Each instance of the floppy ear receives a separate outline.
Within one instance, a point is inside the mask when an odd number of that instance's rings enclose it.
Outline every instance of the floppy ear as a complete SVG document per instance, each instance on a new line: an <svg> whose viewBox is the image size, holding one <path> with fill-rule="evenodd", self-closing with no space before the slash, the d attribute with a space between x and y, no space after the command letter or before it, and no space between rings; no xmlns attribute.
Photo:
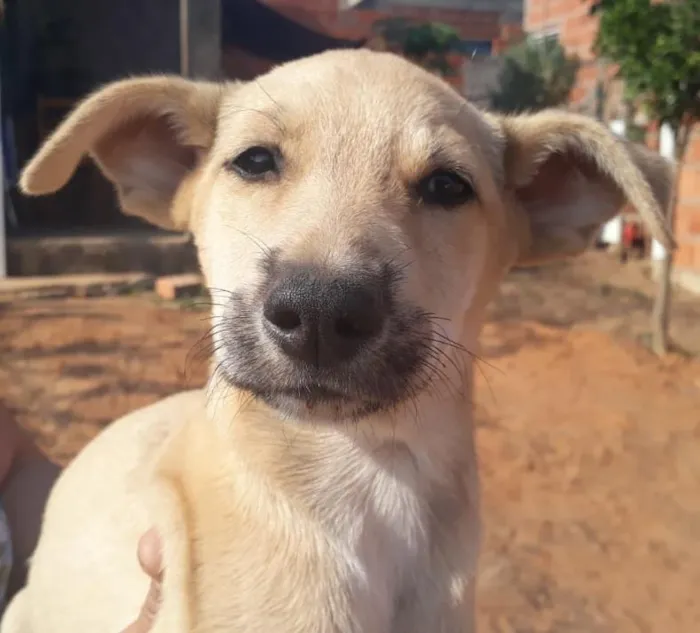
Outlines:
<svg viewBox="0 0 700 633"><path fill-rule="evenodd" d="M121 208L127 213L140 216L152 223L168 229L186 230L189 218L192 176L202 155L210 148L216 132L217 118L222 87L218 84L190 81L177 77L163 76L125 80L113 83L89 96L63 121L25 168L20 179L20 190L29 195L42 195L57 191L68 182L84 156L89 155L115 187Z"/></svg>
<svg viewBox="0 0 700 633"><path fill-rule="evenodd" d="M668 248L674 248L672 233L665 219L673 179L671 163L646 148L617 138L601 124L585 116L558 111L545 111L535 114L503 118L502 124L506 139L505 170L507 185L528 217L530 233L517 264L531 264L580 253L588 247L602 224L616 215L626 203L634 207L649 226L654 238Z"/></svg>

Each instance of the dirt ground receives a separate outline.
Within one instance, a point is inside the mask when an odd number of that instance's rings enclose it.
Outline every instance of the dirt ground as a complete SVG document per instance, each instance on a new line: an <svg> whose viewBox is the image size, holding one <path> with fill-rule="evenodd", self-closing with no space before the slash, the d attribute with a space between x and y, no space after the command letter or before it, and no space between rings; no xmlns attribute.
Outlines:
<svg viewBox="0 0 700 633"><path fill-rule="evenodd" d="M700 362L691 355L700 352L700 299L680 294L676 296L673 333L679 352L660 362L643 347L653 286L641 264L621 267L607 255L591 254L575 263L513 274L506 282L485 329L477 396L478 439L483 487L485 541L480 567L479 621L481 633L698 633L700 622ZM0 304L0 395L54 457L64 463L106 424L119 415L175 391L201 384L206 372L205 350L198 343L207 327L205 311L189 304L165 304L149 296Z"/></svg>

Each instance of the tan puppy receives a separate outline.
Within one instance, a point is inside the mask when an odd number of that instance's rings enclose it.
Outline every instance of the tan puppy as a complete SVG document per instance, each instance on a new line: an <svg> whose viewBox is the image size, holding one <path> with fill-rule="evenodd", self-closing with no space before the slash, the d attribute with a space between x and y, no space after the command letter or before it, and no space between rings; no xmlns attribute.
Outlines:
<svg viewBox="0 0 700 633"><path fill-rule="evenodd" d="M133 618L148 587L134 557L137 538L153 524L162 532L165 546L164 603L155 629L167 633L227 631L234 633L452 633L473 631L479 501L471 415L473 353L487 304L510 266L577 254L627 200L639 210L661 242L673 246L661 214L670 181L669 166L648 152L623 145L595 121L559 111L504 119L479 113L441 80L391 54L331 52L282 66L253 83L216 85L160 76L119 82L92 95L72 113L23 172L22 187L28 194L47 194L64 186L84 156L91 156L114 183L123 209L163 226L193 231L214 303L215 370L207 390L180 394L127 416L110 427L79 455L54 488L27 586L10 607L1 633L116 632Z"/></svg>

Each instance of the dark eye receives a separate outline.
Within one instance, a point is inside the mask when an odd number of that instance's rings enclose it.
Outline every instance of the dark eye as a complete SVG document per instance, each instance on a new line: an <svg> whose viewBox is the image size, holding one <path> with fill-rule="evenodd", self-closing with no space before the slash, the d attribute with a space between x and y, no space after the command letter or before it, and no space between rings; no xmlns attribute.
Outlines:
<svg viewBox="0 0 700 633"><path fill-rule="evenodd" d="M276 174L279 170L277 154L270 149L260 146L255 146L248 149L243 152L229 163L230 167L242 178L253 181L265 179L267 176Z"/></svg>
<svg viewBox="0 0 700 633"><path fill-rule="evenodd" d="M471 184L458 174L444 169L438 169L430 174L418 183L417 191L421 201L426 204L447 207L454 207L467 203L475 197L475 193Z"/></svg>

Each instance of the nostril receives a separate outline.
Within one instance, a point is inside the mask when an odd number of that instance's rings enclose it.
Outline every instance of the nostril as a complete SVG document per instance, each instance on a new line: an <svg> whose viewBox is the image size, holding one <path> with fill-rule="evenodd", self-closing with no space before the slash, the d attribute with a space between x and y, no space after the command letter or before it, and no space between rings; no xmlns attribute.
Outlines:
<svg viewBox="0 0 700 633"><path fill-rule="evenodd" d="M332 333L339 340L355 344L371 339L383 329L384 316L381 301L371 294L365 291L352 290L345 293L332 321Z"/></svg>
<svg viewBox="0 0 700 633"><path fill-rule="evenodd" d="M370 338L379 328L380 324L380 320L378 315L364 319L348 317L341 317L337 319L334 324L334 331L337 336L344 339L361 339Z"/></svg>
<svg viewBox="0 0 700 633"><path fill-rule="evenodd" d="M356 321L349 318L342 317L336 320L334 329L337 335L342 338L360 338L365 336L366 328Z"/></svg>
<svg viewBox="0 0 700 633"><path fill-rule="evenodd" d="M335 366L359 355L362 351L370 348L383 332L390 314L389 298L382 280L367 274L344 277L330 276L327 271L304 267L297 269L292 267L285 274L271 281L271 286L263 302L261 318L266 336L290 359L312 365L318 368Z"/></svg>
<svg viewBox="0 0 700 633"><path fill-rule="evenodd" d="M265 309L265 317L269 322L280 330L289 331L299 328L302 324L301 318L297 311L280 306Z"/></svg>

